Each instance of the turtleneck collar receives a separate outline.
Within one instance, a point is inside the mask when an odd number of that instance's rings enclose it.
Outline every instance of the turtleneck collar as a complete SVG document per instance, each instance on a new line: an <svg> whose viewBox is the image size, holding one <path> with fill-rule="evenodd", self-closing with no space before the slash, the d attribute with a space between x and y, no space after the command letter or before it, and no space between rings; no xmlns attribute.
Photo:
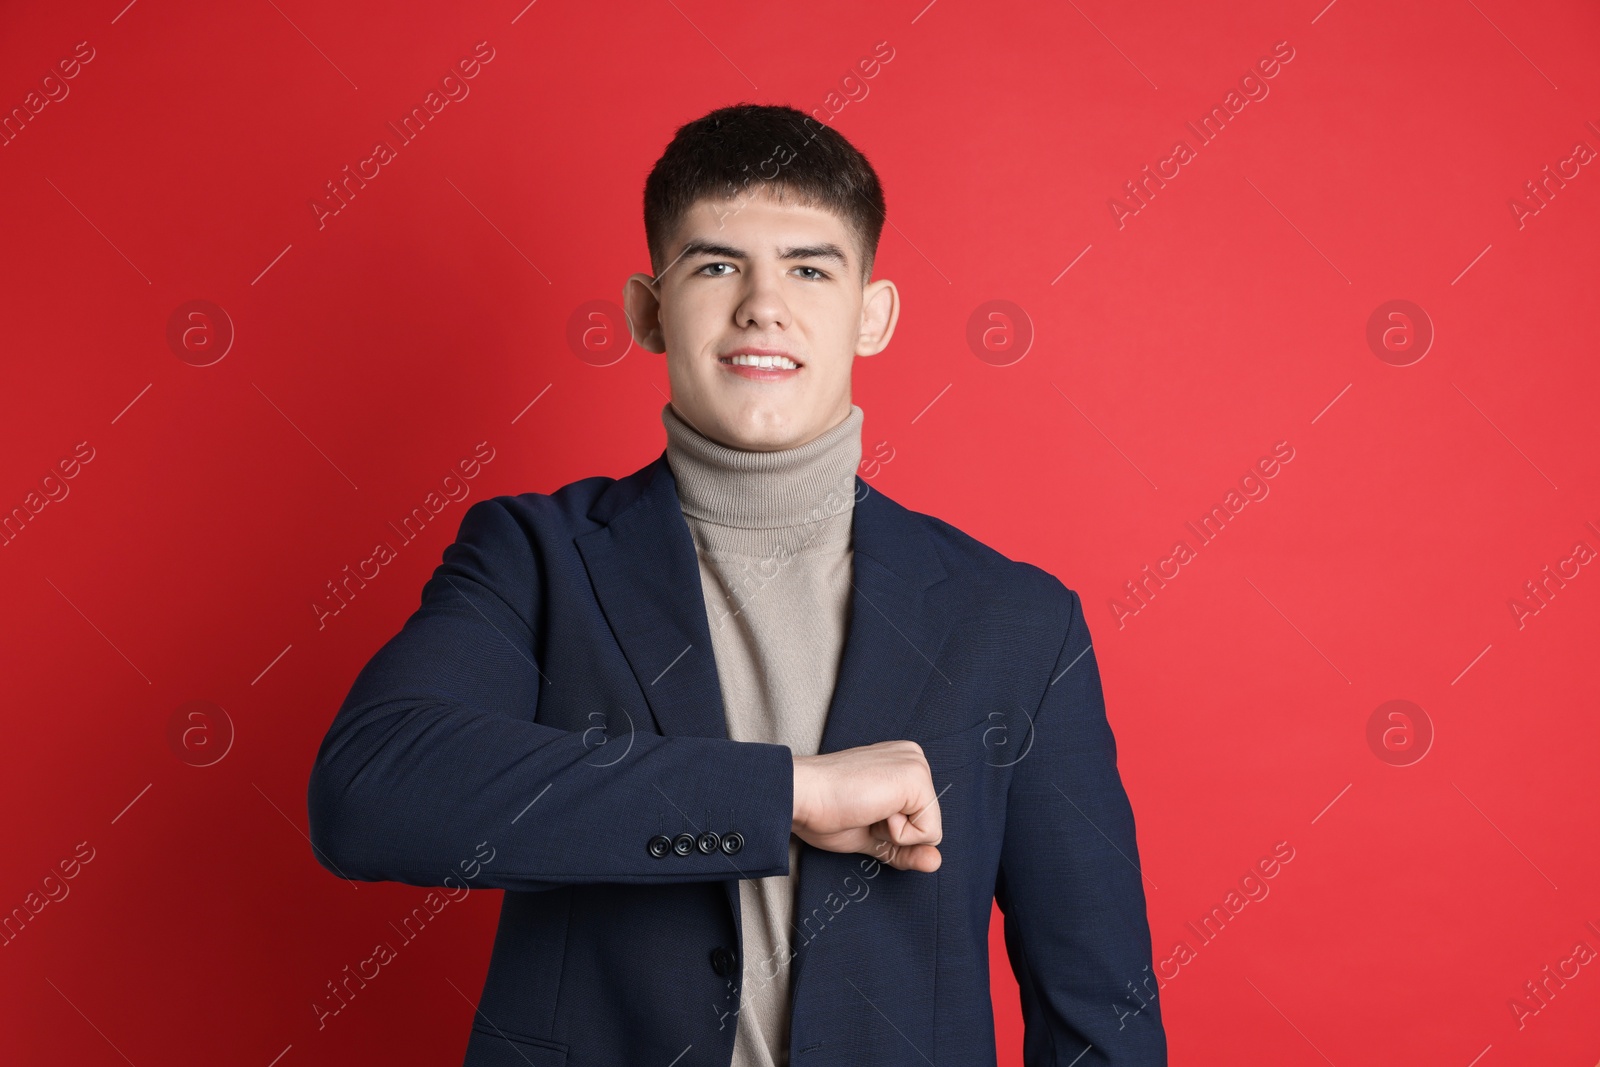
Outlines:
<svg viewBox="0 0 1600 1067"><path fill-rule="evenodd" d="M774 451L749 451L728 447L701 434L667 402L660 413L667 436L666 457L677 483L679 500L686 518L744 530L776 530L824 524L811 530L807 540L833 541L839 532L847 536L854 502L856 471L860 462L864 411L853 403L845 420L802 445Z"/></svg>

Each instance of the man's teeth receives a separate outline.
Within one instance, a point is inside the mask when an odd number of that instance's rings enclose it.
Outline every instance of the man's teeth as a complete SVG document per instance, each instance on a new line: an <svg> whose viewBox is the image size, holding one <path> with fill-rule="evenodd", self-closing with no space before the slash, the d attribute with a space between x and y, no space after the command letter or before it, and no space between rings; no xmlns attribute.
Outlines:
<svg viewBox="0 0 1600 1067"><path fill-rule="evenodd" d="M743 354L729 357L728 361L733 364L768 369L798 369L800 365L784 356L761 356Z"/></svg>

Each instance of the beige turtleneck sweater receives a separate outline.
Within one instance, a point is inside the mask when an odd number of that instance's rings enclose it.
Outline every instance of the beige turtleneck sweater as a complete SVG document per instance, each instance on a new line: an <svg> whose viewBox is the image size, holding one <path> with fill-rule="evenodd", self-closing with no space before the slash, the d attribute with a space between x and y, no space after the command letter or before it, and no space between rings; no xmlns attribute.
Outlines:
<svg viewBox="0 0 1600 1067"><path fill-rule="evenodd" d="M860 464L863 409L853 404L842 422L801 446L770 452L736 450L704 436L667 403L660 414L667 433L667 458L696 548L729 737L737 741L785 744L797 755L817 755L834 689L849 621L853 554L851 544L856 469ZM740 880L743 987L731 1067L787 1067L789 1060L792 925L801 841L790 835L790 875Z"/></svg>

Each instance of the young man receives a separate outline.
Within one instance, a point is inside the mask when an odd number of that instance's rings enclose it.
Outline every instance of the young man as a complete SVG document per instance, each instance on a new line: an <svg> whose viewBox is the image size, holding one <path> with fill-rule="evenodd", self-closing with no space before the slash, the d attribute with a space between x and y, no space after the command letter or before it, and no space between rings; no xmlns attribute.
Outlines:
<svg viewBox="0 0 1600 1067"><path fill-rule="evenodd" d="M887 347L900 311L894 283L870 277L885 208L873 168L840 134L789 108L739 104L681 127L645 183L645 227L654 274L629 277L624 299L637 343L667 357L666 451L636 473L473 504L406 624L363 668L320 749L309 784L310 832L320 863L345 878L475 886L506 890L494 951L467 1047L465 1067L995 1064L986 941L992 901L998 900L1025 1018L1025 1060L1031 1066L1166 1063L1132 814L1120 777L1080 598L1041 568L1009 560L938 519L904 509L858 479L863 411L851 402L851 363Z"/></svg>

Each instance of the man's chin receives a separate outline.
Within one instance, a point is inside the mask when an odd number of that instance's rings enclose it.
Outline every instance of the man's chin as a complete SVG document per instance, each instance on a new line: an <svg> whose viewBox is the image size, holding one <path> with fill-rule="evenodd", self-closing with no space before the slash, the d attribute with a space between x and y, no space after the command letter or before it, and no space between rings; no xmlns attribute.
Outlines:
<svg viewBox="0 0 1600 1067"><path fill-rule="evenodd" d="M803 406L762 404L757 406L741 405L737 409L722 414L716 421L722 432L721 437L729 446L748 451L773 451L792 447L805 437L805 422Z"/></svg>

